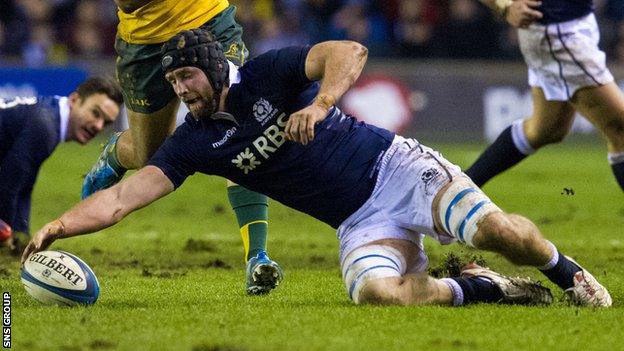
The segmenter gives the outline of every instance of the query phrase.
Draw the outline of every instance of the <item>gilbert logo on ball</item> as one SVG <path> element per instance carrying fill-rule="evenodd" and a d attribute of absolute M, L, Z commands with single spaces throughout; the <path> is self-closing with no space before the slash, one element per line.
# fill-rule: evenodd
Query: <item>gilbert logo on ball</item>
<path fill-rule="evenodd" d="M 21 270 L 21 280 L 27 292 L 38 301 L 48 305 L 60 305 L 64 306 L 81 305 L 89 305 L 95 303 L 99 294 L 99 282 L 90 267 L 82 260 L 74 255 L 61 251 L 43 251 L 32 255 L 28 258 Z"/>
<path fill-rule="evenodd" d="M 6 223 L 0 219 L 0 242 L 6 241 L 6 240 L 10 238 L 12 234 L 12 230 L 10 226 Z"/>

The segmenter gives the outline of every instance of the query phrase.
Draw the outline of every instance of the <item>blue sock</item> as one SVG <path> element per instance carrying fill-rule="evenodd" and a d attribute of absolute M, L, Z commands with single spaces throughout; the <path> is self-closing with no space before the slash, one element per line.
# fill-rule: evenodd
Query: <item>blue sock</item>
<path fill-rule="evenodd" d="M 480 187 L 492 178 L 520 162 L 527 156 L 518 149 L 514 143 L 512 135 L 512 125 L 503 131 L 498 137 L 479 157 L 465 172 L 473 181 L 476 185 Z"/>
<path fill-rule="evenodd" d="M 481 302 L 492 303 L 500 301 L 503 297 L 501 290 L 487 278 L 478 277 L 460 278 L 462 277 L 443 278 L 443 280 L 452 290 L 454 297 L 454 305 L 464 305 Z M 461 291 L 457 291 L 458 287 Z"/>
<path fill-rule="evenodd" d="M 621 163 L 616 163 L 611 165 L 611 167 L 616 179 L 622 190 L 624 190 L 624 162 L 619 162 Z"/>
<path fill-rule="evenodd" d="M 576 273 L 582 270 L 579 266 L 565 257 L 565 256 L 555 249 L 556 256 L 544 267 L 540 268 L 540 271 L 550 280 L 564 290 L 572 287 L 574 284 L 573 278 Z"/>

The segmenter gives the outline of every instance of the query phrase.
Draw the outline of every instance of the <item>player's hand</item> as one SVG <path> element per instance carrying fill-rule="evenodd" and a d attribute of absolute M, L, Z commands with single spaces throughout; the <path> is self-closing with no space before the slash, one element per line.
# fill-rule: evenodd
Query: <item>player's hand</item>
<path fill-rule="evenodd" d="M 59 220 L 56 220 L 47 224 L 34 235 L 24 250 L 21 259 L 22 265 L 30 255 L 40 251 L 44 250 L 48 247 L 58 238 L 63 235 L 64 231 L 63 223 Z"/>
<path fill-rule="evenodd" d="M 329 109 L 314 103 L 292 114 L 291 114 L 285 128 L 286 139 L 301 143 L 301 144 L 305 145 L 314 139 L 314 128 L 316 124 L 326 118 Z"/>
<path fill-rule="evenodd" d="M 519 28 L 525 28 L 534 22 L 542 18 L 543 14 L 537 10 L 543 2 L 535 0 L 514 0 L 512 4 L 507 9 L 505 13 L 505 19 L 511 26 Z"/>

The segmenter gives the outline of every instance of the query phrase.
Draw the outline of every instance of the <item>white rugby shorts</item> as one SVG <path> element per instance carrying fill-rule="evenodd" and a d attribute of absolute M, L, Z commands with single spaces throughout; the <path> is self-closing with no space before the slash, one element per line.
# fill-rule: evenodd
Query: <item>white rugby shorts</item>
<path fill-rule="evenodd" d="M 577 90 L 585 87 L 600 86 L 615 80 L 606 65 L 606 54 L 598 48 L 600 35 L 594 14 L 590 14 L 584 17 L 565 22 L 543 25 L 536 22 L 527 28 L 518 30 L 520 47 L 528 68 L 528 78 L 530 87 L 538 87 L 543 90 L 547 100 L 552 101 L 568 101 Z"/>
<path fill-rule="evenodd" d="M 338 228 L 337 235 L 340 242 L 340 259 L 341 263 L 348 254 L 356 248 L 381 239 L 402 239 L 410 241 L 420 246 L 422 269 L 426 268 L 426 257 L 423 250 L 424 234 L 429 235 L 445 245 L 456 240 L 445 233 L 439 233 L 435 230 L 432 212 L 432 204 L 435 196 L 441 188 L 455 177 L 463 174 L 459 167 L 446 160 L 436 151 L 419 143 L 415 140 L 396 136 L 392 144 L 382 159 L 375 188 L 370 197 L 363 206 L 345 220 Z"/>

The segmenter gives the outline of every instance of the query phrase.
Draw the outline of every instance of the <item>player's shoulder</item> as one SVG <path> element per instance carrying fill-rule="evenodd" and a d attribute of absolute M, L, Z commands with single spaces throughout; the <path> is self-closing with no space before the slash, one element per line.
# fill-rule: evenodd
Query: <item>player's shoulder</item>
<path fill-rule="evenodd" d="M 251 80 L 253 84 L 257 84 L 256 80 L 272 80 L 271 77 L 283 76 L 288 79 L 291 72 L 296 71 L 303 70 L 309 47 L 307 46 L 291 46 L 278 49 L 270 50 L 251 59 L 240 68 L 241 79 L 247 83 Z"/>
<path fill-rule="evenodd" d="M 290 46 L 276 49 L 272 49 L 265 52 L 253 58 L 246 63 L 243 67 L 253 66 L 260 64 L 265 64 L 268 62 L 274 62 L 280 60 L 286 61 L 296 59 L 305 59 L 309 50 L 310 50 L 310 46 L 307 45 L 303 46 Z"/>

